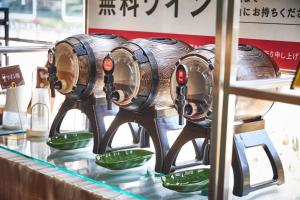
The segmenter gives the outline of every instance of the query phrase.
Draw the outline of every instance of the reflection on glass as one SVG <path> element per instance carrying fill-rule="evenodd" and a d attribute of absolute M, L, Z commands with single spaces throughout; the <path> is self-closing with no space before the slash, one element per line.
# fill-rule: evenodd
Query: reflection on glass
<path fill-rule="evenodd" d="M 109 170 L 95 164 L 95 154 L 92 153 L 92 145 L 86 148 L 72 150 L 62 151 L 51 148 L 46 145 L 46 141 L 31 139 L 26 139 L 22 138 L 17 140 L 15 139 L 10 139 L 6 136 L 0 136 L 0 145 L 11 148 L 12 147 L 17 151 L 28 156 L 32 156 L 37 159 L 47 162 L 81 175 L 85 177 L 93 179 L 99 182 L 107 184 L 127 191 L 133 194 L 149 199 L 207 199 L 207 196 L 201 196 L 199 192 L 188 194 L 178 193 L 167 189 L 162 186 L 160 177 L 161 175 L 153 172 L 155 157 L 154 155 L 151 160 L 143 166 L 136 168 L 125 170 Z M 19 141 L 18 143 L 14 142 L 12 146 L 12 141 Z"/>

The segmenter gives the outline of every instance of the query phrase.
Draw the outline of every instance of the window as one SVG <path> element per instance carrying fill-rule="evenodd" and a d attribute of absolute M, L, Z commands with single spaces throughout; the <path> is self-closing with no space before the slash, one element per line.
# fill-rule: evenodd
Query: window
<path fill-rule="evenodd" d="M 10 37 L 16 38 L 36 40 L 49 41 L 53 42 L 54 41 L 62 39 L 73 34 L 78 34 L 84 32 L 83 4 L 83 0 L 2 0 L 0 3 L 0 7 L 8 7 L 10 10 Z"/>

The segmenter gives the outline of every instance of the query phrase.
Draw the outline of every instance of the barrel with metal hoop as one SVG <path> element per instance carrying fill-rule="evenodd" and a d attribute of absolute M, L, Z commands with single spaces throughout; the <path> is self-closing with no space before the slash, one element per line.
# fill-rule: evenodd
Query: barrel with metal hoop
<path fill-rule="evenodd" d="M 192 121 L 197 121 L 202 120 L 208 117 L 212 111 L 212 102 L 213 98 L 212 94 L 213 88 L 213 72 L 215 60 L 215 49 L 214 45 L 206 45 L 191 52 L 180 59 L 180 62 L 172 76 L 171 93 L 180 116 L 184 115 L 184 117 Z M 238 52 L 236 70 L 236 81 L 247 80 L 252 80 L 274 78 L 279 77 L 279 68 L 265 52 L 253 46 L 240 44 L 238 47 Z M 236 107 L 235 120 L 249 120 L 258 118 L 264 115 L 272 106 L 274 102 L 243 97 L 238 96 L 236 100 Z"/>
<path fill-rule="evenodd" d="M 169 90 L 170 84 L 170 78 L 175 68 L 175 64 L 179 58 L 191 51 L 193 49 L 189 45 L 178 40 L 165 38 L 151 38 L 149 39 L 136 39 L 128 41 L 113 50 L 110 55 L 105 58 L 103 66 L 105 74 L 105 90 L 107 98 L 108 106 L 110 109 L 112 101 L 119 106 L 129 110 L 142 110 L 157 106 L 173 106 L 172 98 L 171 98 Z"/>
<path fill-rule="evenodd" d="M 49 51 L 48 57 L 49 69 L 49 77 L 52 94 L 54 96 L 54 89 L 56 89 L 61 93 L 75 99 L 80 99 L 93 94 L 97 97 L 100 96 L 105 96 L 101 88 L 103 88 L 103 79 L 102 60 L 112 49 L 118 46 L 126 40 L 124 38 L 110 34 L 96 34 L 92 35 L 80 34 L 78 35 L 74 35 L 56 43 L 55 47 Z"/>

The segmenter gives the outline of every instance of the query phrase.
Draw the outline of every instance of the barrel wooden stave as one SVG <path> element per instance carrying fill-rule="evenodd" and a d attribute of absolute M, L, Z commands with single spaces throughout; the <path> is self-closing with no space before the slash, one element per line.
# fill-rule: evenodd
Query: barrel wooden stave
<path fill-rule="evenodd" d="M 278 66 L 272 60 L 268 55 L 261 50 L 253 47 L 253 50 L 248 52 L 249 51 L 239 51 L 238 60 L 237 77 L 237 81 L 242 80 L 253 80 L 262 79 L 275 78 L 279 75 L 278 72 Z M 237 96 L 236 101 L 236 107 L 235 120 L 249 120 L 249 119 L 265 115 L 273 105 L 272 101 L 261 100 L 239 96 Z"/>
<path fill-rule="evenodd" d="M 75 35 L 65 39 L 57 43 L 56 47 L 62 44 L 68 45 L 72 47 L 74 53 L 77 57 L 79 65 L 78 69 L 74 68 L 73 72 L 63 75 L 63 68 L 62 71 L 56 62 L 58 74 L 58 80 L 64 80 L 69 83 L 68 88 L 59 90 L 62 94 L 69 95 L 74 95 L 73 87 L 74 88 L 79 85 L 83 86 L 87 86 L 92 78 L 90 74 L 91 70 L 91 67 L 96 67 L 95 81 L 92 89 L 89 94 L 93 94 L 96 96 L 104 96 L 102 89 L 104 85 L 103 80 L 104 75 L 102 67 L 102 61 L 105 56 L 109 54 L 112 49 L 118 46 L 126 40 L 120 37 L 116 37 L 111 39 L 109 38 L 104 38 L 94 35 L 78 34 L 80 35 Z M 91 60 L 88 55 L 79 55 L 78 57 L 74 50 L 74 46 L 82 44 L 89 46 L 92 55 L 95 59 L 96 66 L 91 66 Z M 75 74 L 73 76 L 75 79 L 78 75 L 78 80 L 72 80 L 72 76 L 71 74 Z M 56 49 L 55 55 L 59 54 L 58 49 Z M 75 94 L 76 96 L 81 94 Z"/>
<path fill-rule="evenodd" d="M 237 81 L 242 80 L 254 80 L 259 79 L 274 78 L 278 76 L 278 68 L 276 64 L 272 61 L 270 57 L 261 50 L 254 47 L 248 46 L 254 49 L 251 51 L 238 51 L 238 57 L 236 69 L 237 69 Z M 274 102 L 262 100 L 238 96 L 236 99 L 236 107 L 235 120 L 248 120 L 256 118 L 265 115 L 272 106 Z M 202 120 L 207 117 L 208 114 L 213 111 L 212 104 L 212 91 L 211 91 L 198 98 L 198 100 L 203 100 L 204 96 L 207 98 L 204 100 L 207 104 L 202 106 L 201 103 L 192 100 L 187 97 L 188 102 L 196 104 L 192 106 L 194 106 L 203 108 L 208 107 L 189 116 L 185 115 L 186 118 L 192 121 L 197 121 Z M 206 45 L 189 53 L 181 59 L 181 64 L 186 64 L 185 61 L 192 56 L 199 57 L 196 59 L 202 59 L 209 60 L 213 67 L 215 62 L 215 53 L 214 45 Z M 173 99 L 175 98 L 174 91 L 176 83 L 174 75 L 173 74 L 172 81 L 173 84 L 171 88 Z M 188 84 L 188 91 L 191 87 L 194 90 L 198 90 L 196 85 Z M 207 61 L 205 67 L 208 72 L 210 69 Z M 208 77 L 209 81 L 213 83 L 213 76 Z M 192 81 L 189 76 L 189 82 Z M 211 85 L 211 89 L 213 90 L 213 85 Z M 213 73 L 211 70 L 211 74 Z"/>
<path fill-rule="evenodd" d="M 150 48 L 157 61 L 159 68 L 159 75 L 160 79 L 158 91 L 156 96 L 152 104 L 153 107 L 155 105 L 160 106 L 172 106 L 174 105 L 170 94 L 170 83 L 171 85 L 170 79 L 174 70 L 175 70 L 175 65 L 179 58 L 185 55 L 191 51 L 193 49 L 188 45 L 186 44 L 181 42 L 177 42 L 174 46 L 168 45 L 156 45 L 156 43 L 152 43 L 154 44 Z"/>
<path fill-rule="evenodd" d="M 170 84 L 170 78 L 175 68 L 175 64 L 178 60 L 178 59 L 192 50 L 192 47 L 186 44 L 176 40 L 175 44 L 167 44 L 154 41 L 150 39 L 135 39 L 127 42 L 122 45 L 113 51 L 113 59 L 117 59 L 116 57 L 114 58 L 114 51 L 119 51 L 122 49 L 130 51 L 134 56 L 134 52 L 141 50 L 145 50 L 146 53 L 149 52 L 148 59 L 152 55 L 158 67 L 157 69 L 159 78 L 156 93 L 154 97 L 148 106 L 148 108 L 156 106 L 173 106 L 172 98 L 171 98 L 169 90 Z M 140 80 L 138 88 L 138 92 L 133 98 L 138 101 L 142 97 L 146 98 L 150 95 L 152 87 L 153 75 L 151 63 L 147 62 L 145 63 L 139 63 Z M 116 104 L 125 108 L 130 109 L 139 109 L 139 106 L 134 103 L 129 103 L 123 104 L 117 101 L 115 101 Z"/>

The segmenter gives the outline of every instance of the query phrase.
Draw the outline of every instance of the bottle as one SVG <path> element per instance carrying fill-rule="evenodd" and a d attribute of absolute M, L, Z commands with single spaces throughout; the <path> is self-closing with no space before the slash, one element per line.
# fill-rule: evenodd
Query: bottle
<path fill-rule="evenodd" d="M 46 88 L 35 88 L 35 89 L 32 96 L 31 111 L 30 129 L 28 131 L 27 129 L 27 134 L 31 136 L 38 136 L 43 137 L 48 135 L 49 129 L 49 124 L 50 108 L 49 110 L 50 105 L 48 89 Z"/>
<path fill-rule="evenodd" d="M 47 78 L 44 74 L 47 74 L 47 70 L 44 68 L 39 67 L 34 73 L 36 73 L 37 77 L 36 78 L 36 87 L 33 89 L 30 110 L 31 116 L 29 129 L 27 131 L 27 135 L 32 136 L 44 137 L 48 136 L 49 130 L 50 107 L 50 98 L 49 94 Z M 46 83 L 45 81 L 44 79 L 46 79 Z"/>
<path fill-rule="evenodd" d="M 12 129 L 10 130 L 19 129 L 26 130 L 28 127 L 27 112 L 27 108 L 30 100 L 30 96 L 31 96 L 29 87 L 25 85 L 24 85 L 13 88 L 11 88 L 7 89 L 6 98 L 6 102 L 4 107 L 3 118 L 3 128 L 6 129 Z"/>

